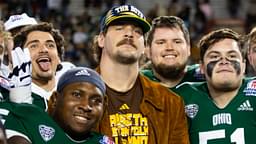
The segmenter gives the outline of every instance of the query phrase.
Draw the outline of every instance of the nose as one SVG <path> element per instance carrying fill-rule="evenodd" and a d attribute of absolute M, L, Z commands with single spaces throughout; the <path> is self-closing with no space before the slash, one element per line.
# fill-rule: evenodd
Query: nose
<path fill-rule="evenodd" d="M 130 39 L 134 37 L 133 36 L 134 28 L 131 26 L 126 26 L 125 29 L 125 37 Z"/>
<path fill-rule="evenodd" d="M 86 98 L 82 99 L 81 99 L 79 108 L 86 112 L 91 112 L 92 111 L 92 107 L 88 99 Z"/>
<path fill-rule="evenodd" d="M 46 45 L 44 44 L 40 44 L 40 52 L 44 53 L 42 52 L 48 52 L 48 49 Z"/>
<path fill-rule="evenodd" d="M 220 60 L 220 64 L 224 64 L 223 65 L 230 63 L 229 62 L 228 58 L 224 57 L 223 56 Z"/>
<path fill-rule="evenodd" d="M 166 49 L 169 50 L 173 50 L 173 45 L 171 41 L 167 41 L 166 44 Z"/>

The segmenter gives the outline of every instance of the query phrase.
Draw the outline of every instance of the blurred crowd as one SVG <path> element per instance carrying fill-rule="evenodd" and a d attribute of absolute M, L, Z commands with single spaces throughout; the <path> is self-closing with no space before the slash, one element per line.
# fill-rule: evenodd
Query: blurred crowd
<path fill-rule="evenodd" d="M 30 16 L 35 18 L 39 21 L 50 22 L 54 24 L 54 27 L 59 29 L 64 36 L 66 44 L 65 49 L 65 58 L 67 61 L 71 61 L 76 65 L 80 65 L 94 67 L 96 64 L 90 54 L 92 49 L 90 49 L 93 36 L 99 32 L 99 22 L 105 11 L 115 5 L 130 3 L 126 0 L 81 0 L 75 2 L 83 4 L 82 9 L 76 10 L 70 10 L 70 6 L 74 1 L 68 0 L 0 0 L 0 16 L 3 21 L 5 21 L 12 15 L 26 13 Z M 211 4 L 211 0 L 169 0 L 167 5 L 164 8 L 157 4 L 147 11 L 146 16 L 149 22 L 154 18 L 161 15 L 174 15 L 183 19 L 189 29 L 192 43 L 192 56 L 190 62 L 192 64 L 197 63 L 199 59 L 198 50 L 195 45 L 200 37 L 210 31 L 214 27 L 215 17 L 213 8 Z M 253 10 L 256 4 L 255 0 L 250 0 L 248 5 L 249 5 L 245 18 L 245 32 L 249 32 L 255 22 L 254 21 L 255 13 Z M 239 10 L 242 4 L 239 0 L 227 0 L 227 12 L 230 18 L 239 19 Z M 79 11 L 79 13 L 74 13 L 74 11 Z"/>
<path fill-rule="evenodd" d="M 152 7 L 148 8 L 145 13 L 140 11 L 142 3 L 138 2 L 136 6 L 131 5 L 131 0 L 1 0 L 0 5 L 0 14 L 2 22 L 0 24 L 0 119 L 0 144 L 1 144 L 1 129 L 6 128 L 2 131 L 4 143 L 14 144 L 47 143 L 84 143 L 125 144 L 129 143 L 144 144 L 192 144 L 205 143 L 209 140 L 213 143 L 254 143 L 253 131 L 256 131 L 255 121 L 256 93 L 256 78 L 244 76 L 255 76 L 256 66 L 256 30 L 253 11 L 256 0 L 247 1 L 247 7 L 241 0 L 169 0 L 165 5 L 151 1 L 144 4 L 152 3 Z M 216 16 L 216 1 L 222 6 L 225 2 L 223 17 Z M 240 123 L 248 119 L 248 123 Z M 251 70 L 247 71 L 250 64 Z"/>

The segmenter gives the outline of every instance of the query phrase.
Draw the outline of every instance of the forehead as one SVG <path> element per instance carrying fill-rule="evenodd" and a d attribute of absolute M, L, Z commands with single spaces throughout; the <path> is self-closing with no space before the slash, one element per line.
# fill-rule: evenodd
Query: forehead
<path fill-rule="evenodd" d="M 169 38 L 176 37 L 180 38 L 184 38 L 184 35 L 180 28 L 172 27 L 174 28 L 166 27 L 159 27 L 155 29 L 154 35 L 154 39 L 158 39 L 159 37 L 159 39 L 167 37 Z"/>
<path fill-rule="evenodd" d="M 235 51 L 239 53 L 240 53 L 239 46 L 238 47 L 238 42 L 232 39 L 226 38 L 228 39 L 224 39 L 219 41 L 215 43 L 211 46 L 209 48 L 206 53 L 208 53 L 214 51 L 223 52 L 223 53 L 231 51 Z"/>
<path fill-rule="evenodd" d="M 76 82 L 69 84 L 64 87 L 63 90 L 65 92 L 69 91 L 78 90 L 85 92 L 89 94 L 98 94 L 103 96 L 103 95 L 99 88 L 94 85 L 94 84 L 87 82 Z"/>
<path fill-rule="evenodd" d="M 27 36 L 27 41 L 40 40 L 44 41 L 49 40 L 55 41 L 54 40 L 54 39 L 52 35 L 48 32 L 38 31 L 34 31 L 30 32 Z"/>

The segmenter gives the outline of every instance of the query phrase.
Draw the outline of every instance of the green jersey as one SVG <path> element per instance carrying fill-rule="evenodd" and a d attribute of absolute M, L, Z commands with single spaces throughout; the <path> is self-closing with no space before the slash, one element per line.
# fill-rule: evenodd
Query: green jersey
<path fill-rule="evenodd" d="M 230 102 L 225 108 L 218 108 L 209 96 L 206 82 L 196 83 L 184 83 L 176 87 L 174 91 L 184 98 L 185 104 L 185 110 L 188 118 L 189 126 L 189 132 L 190 136 L 191 144 L 256 144 L 256 136 L 255 138 L 256 129 L 256 80 L 252 79 L 244 79 L 242 85 L 239 90 L 237 94 Z"/>
<path fill-rule="evenodd" d="M 196 65 L 191 65 L 186 67 L 186 72 L 183 78 L 179 84 L 178 85 L 184 82 L 200 82 L 205 80 L 204 75 L 200 73 L 200 71 L 199 64 L 194 64 Z M 161 81 L 157 78 L 155 76 L 153 73 L 152 69 L 144 69 L 146 70 L 141 70 L 141 73 L 147 77 L 151 80 L 154 81 L 159 82 Z"/>
<path fill-rule="evenodd" d="M 51 91 L 49 91 L 49 92 L 36 85 L 32 83 L 32 94 L 31 92 L 32 100 L 32 104 L 33 104 L 41 108 L 46 111 L 47 111 L 48 107 L 47 103 L 51 95 L 56 88 L 55 88 Z M 10 89 L 10 81 L 7 81 L 9 80 L 5 78 L 0 76 L 0 101 L 10 101 L 9 96 L 9 90 L 7 89 Z"/>
<path fill-rule="evenodd" d="M 32 92 L 32 97 L 33 99 L 32 104 L 36 105 L 37 106 L 46 111 L 47 111 L 48 107 L 47 102 L 48 104 L 48 100 L 45 98 L 44 98 L 41 96 L 37 94 Z"/>
<path fill-rule="evenodd" d="M 54 90 L 55 92 L 56 88 L 56 87 L 50 91 L 46 91 L 46 90 L 33 83 L 32 84 L 32 99 L 33 99 L 32 103 L 37 106 L 41 108 L 46 111 L 47 111 L 48 107 L 48 101 Z"/>
<path fill-rule="evenodd" d="M 18 135 L 23 137 L 30 141 L 31 143 L 36 144 L 47 144 L 45 143 L 54 144 L 59 144 L 63 143 L 68 144 L 74 144 L 78 143 L 85 144 L 112 144 L 113 142 L 106 136 L 97 133 L 91 132 L 89 137 L 82 141 L 76 141 L 71 139 L 46 112 L 42 109 L 36 106 L 29 104 L 18 104 L 7 102 L 0 102 L 0 114 L 2 118 L 2 121 L 6 129 L 7 136 L 8 138 L 14 135 Z"/>

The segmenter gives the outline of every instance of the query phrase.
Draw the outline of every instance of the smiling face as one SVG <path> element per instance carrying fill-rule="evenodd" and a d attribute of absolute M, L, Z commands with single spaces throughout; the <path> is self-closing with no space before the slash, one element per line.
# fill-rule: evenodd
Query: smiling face
<path fill-rule="evenodd" d="M 178 28 L 158 27 L 160 28 L 156 28 L 153 37 L 151 45 L 149 49 L 149 56 L 152 62 L 154 68 L 156 72 L 157 72 L 161 75 L 167 78 L 172 76 L 173 74 L 176 78 L 176 73 L 180 73 L 184 71 L 186 65 L 189 57 L 190 55 L 190 46 L 186 41 L 183 32 Z"/>
<path fill-rule="evenodd" d="M 56 93 L 53 95 L 55 98 L 55 107 L 53 113 L 53 117 L 55 120 L 68 135 L 77 140 L 83 140 L 86 135 L 97 123 L 101 119 L 103 112 L 104 97 L 101 91 L 94 85 L 90 83 L 84 82 L 77 82 L 68 85 L 64 87 L 62 92 L 60 94 Z"/>
<path fill-rule="evenodd" d="M 212 87 L 223 90 L 230 90 L 238 88 L 240 86 L 245 70 L 245 63 L 243 60 L 242 55 L 239 49 L 238 43 L 235 40 L 226 38 L 215 43 L 207 49 L 207 50 L 203 58 L 202 69 L 202 73 L 204 73 L 207 81 Z"/>
<path fill-rule="evenodd" d="M 143 33 L 141 28 L 132 24 L 122 23 L 117 23 L 119 24 L 112 25 L 108 27 L 106 34 L 100 34 L 98 39 L 99 45 L 99 46 L 103 48 L 102 53 L 102 57 L 108 57 L 113 60 L 119 63 L 130 64 L 132 64 L 138 61 L 144 49 L 144 40 Z"/>
<path fill-rule="evenodd" d="M 58 56 L 57 47 L 55 42 L 54 39 L 50 33 L 41 31 L 33 31 L 28 34 L 27 39 L 24 46 L 25 47 L 29 48 L 32 64 L 32 79 L 35 80 L 41 80 L 45 81 L 53 79 L 54 76 L 56 72 L 57 66 L 60 60 Z"/>

